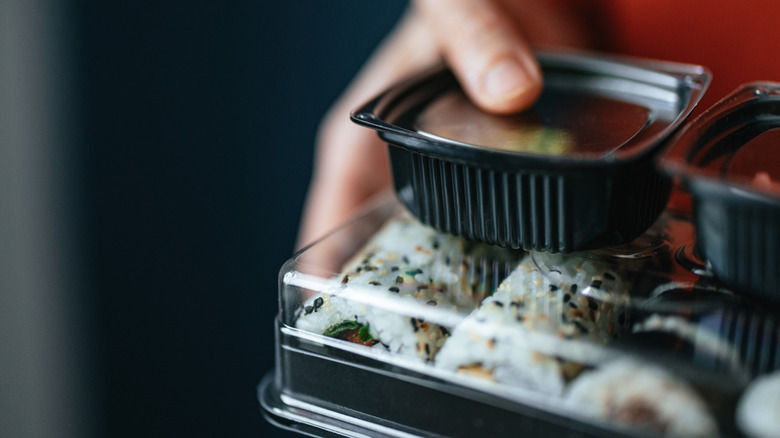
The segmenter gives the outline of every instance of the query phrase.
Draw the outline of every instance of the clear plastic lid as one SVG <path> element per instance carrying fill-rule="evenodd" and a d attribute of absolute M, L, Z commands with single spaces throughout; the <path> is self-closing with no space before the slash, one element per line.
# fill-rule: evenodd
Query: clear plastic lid
<path fill-rule="evenodd" d="M 589 166 L 635 159 L 657 150 L 662 140 L 685 120 L 709 84 L 710 73 L 702 66 L 571 52 L 541 52 L 537 54 L 544 75 L 544 90 L 532 107 L 517 114 L 501 116 L 486 113 L 470 102 L 451 73 L 445 70 L 435 71 L 396 86 L 353 113 L 353 121 L 374 129 L 393 143 L 413 151 L 451 159 L 468 159 L 487 166 L 501 166 L 508 159 L 512 165 L 542 165 L 554 167 L 561 162 Z"/>
<path fill-rule="evenodd" d="M 572 254 L 556 254 L 505 249 L 465 240 L 425 227 L 407 213 L 389 196 L 351 223 L 298 254 L 280 272 L 281 348 L 322 359 L 323 368 L 308 368 L 304 374 L 332 372 L 334 364 L 367 373 L 346 385 L 380 388 L 398 379 L 427 387 L 429 379 L 439 391 L 464 391 L 468 400 L 485 400 L 508 409 L 523 405 L 608 431 L 691 436 L 735 435 L 733 405 L 753 377 L 780 367 L 780 322 L 771 310 L 758 311 L 717 283 L 697 254 L 690 218 L 667 211 L 647 233 L 628 245 Z M 361 399 L 357 406 L 345 406 L 343 412 L 328 403 L 350 403 L 336 393 L 303 394 L 345 415 L 385 416 L 383 423 L 403 428 L 403 418 L 415 418 L 414 407 L 386 410 L 386 406 Z M 287 379 L 304 378 L 295 366 L 281 364 Z M 431 433 L 437 433 L 438 423 L 423 425 Z M 338 251 L 334 248 L 351 241 L 350 250 Z M 433 397 L 435 392 L 422 391 L 418 397 Z M 388 393 L 373 398 L 389 400 L 395 395 Z"/>
<path fill-rule="evenodd" d="M 453 141 L 506 151 L 556 156 L 566 155 L 593 158 L 599 158 L 612 154 L 658 117 L 658 113 L 647 106 L 610 97 L 578 91 L 550 88 L 545 91 L 532 108 L 514 115 L 493 115 L 478 109 L 461 90 L 450 90 L 434 98 L 419 114 L 415 125 L 419 133 L 432 138 Z M 677 103 L 671 102 L 673 108 Z"/>

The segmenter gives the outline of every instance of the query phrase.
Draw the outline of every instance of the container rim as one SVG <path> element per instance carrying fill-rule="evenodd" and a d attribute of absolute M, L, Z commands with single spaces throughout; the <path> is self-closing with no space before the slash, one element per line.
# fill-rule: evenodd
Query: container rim
<path fill-rule="evenodd" d="M 669 141 L 669 145 L 660 157 L 659 163 L 662 170 L 671 175 L 681 177 L 687 184 L 696 184 L 711 191 L 738 191 L 744 198 L 780 205 L 780 193 L 767 189 L 763 189 L 742 181 L 731 179 L 704 170 L 695 162 L 700 160 L 696 156 L 712 148 L 714 141 L 731 130 L 740 131 L 751 129 L 757 135 L 780 127 L 780 83 L 767 81 L 755 81 L 742 84 L 677 132 Z M 724 150 L 718 153 L 726 154 L 734 151 Z"/>
<path fill-rule="evenodd" d="M 381 138 L 395 147 L 451 161 L 495 168 L 529 168 L 541 171 L 552 170 L 609 170 L 620 164 L 630 164 L 642 160 L 646 155 L 656 153 L 665 139 L 680 126 L 690 114 L 709 85 L 712 75 L 705 66 L 566 50 L 537 51 L 537 57 L 544 71 L 563 71 L 576 75 L 626 81 L 635 86 L 636 97 L 660 100 L 659 96 L 675 96 L 679 101 L 675 117 L 671 122 L 646 136 L 636 135 L 617 148 L 620 153 L 609 153 L 600 158 L 586 160 L 581 157 L 543 155 L 494 149 L 431 136 L 408 129 L 390 121 L 396 114 L 401 103 L 416 94 L 423 94 L 422 100 L 458 84 L 453 75 L 445 66 L 434 67 L 389 88 L 350 114 L 351 120 L 356 124 L 376 130 Z M 627 93 L 627 90 L 615 90 L 616 93 Z"/>

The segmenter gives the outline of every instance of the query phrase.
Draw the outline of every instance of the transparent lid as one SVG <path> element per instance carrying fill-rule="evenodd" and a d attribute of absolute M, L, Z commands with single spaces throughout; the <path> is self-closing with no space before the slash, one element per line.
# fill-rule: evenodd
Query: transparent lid
<path fill-rule="evenodd" d="M 418 132 L 432 138 L 447 140 L 506 151 L 556 156 L 567 155 L 594 158 L 600 158 L 615 152 L 649 124 L 659 115 L 647 106 L 610 97 L 591 94 L 585 92 L 548 88 L 530 109 L 517 114 L 501 116 L 487 113 L 477 108 L 460 89 L 448 91 L 433 99 L 418 115 L 415 126 Z"/>
<path fill-rule="evenodd" d="M 758 310 L 720 285 L 697 255 L 690 217 L 667 211 L 644 236 L 627 245 L 573 254 L 556 254 L 505 249 L 465 240 L 433 230 L 411 217 L 391 195 L 378 201 L 365 214 L 292 258 L 280 271 L 281 328 L 285 335 L 324 347 L 324 358 L 340 351 L 376 360 L 374 379 L 421 373 L 454 388 L 468 388 L 504 404 L 527 405 L 607 428 L 684 436 L 733 435 L 733 405 L 753 377 L 780 367 L 780 322 L 772 311 Z M 375 381 L 349 383 L 371 386 Z"/>
<path fill-rule="evenodd" d="M 352 118 L 356 123 L 375 129 L 391 143 L 414 151 L 456 160 L 461 159 L 488 165 L 541 165 L 554 166 L 562 163 L 600 166 L 638 158 L 654 151 L 665 137 L 684 121 L 709 84 L 710 74 L 702 66 L 565 52 L 541 52 L 537 54 L 544 75 L 544 88 L 540 97 L 531 108 L 513 115 L 500 116 L 486 113 L 470 102 L 451 73 L 445 70 L 433 71 L 394 87 L 353 113 Z"/>
<path fill-rule="evenodd" d="M 664 168 L 688 178 L 703 180 L 744 189 L 775 197 L 780 197 L 780 160 L 776 159 L 780 144 L 780 83 L 756 82 L 743 85 L 715 105 L 682 130 L 662 159 Z"/>

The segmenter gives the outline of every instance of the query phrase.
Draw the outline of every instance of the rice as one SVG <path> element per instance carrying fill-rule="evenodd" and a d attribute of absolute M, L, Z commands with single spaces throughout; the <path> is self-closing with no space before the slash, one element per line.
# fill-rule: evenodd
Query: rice
<path fill-rule="evenodd" d="M 718 435 L 718 426 L 704 401 L 686 382 L 677 378 L 662 368 L 628 359 L 622 359 L 607 364 L 595 370 L 585 372 L 573 381 L 567 390 L 564 405 L 573 411 L 591 418 L 607 421 L 620 426 L 639 429 L 668 436 L 693 437 L 709 437 Z"/>
<path fill-rule="evenodd" d="M 444 369 L 480 375 L 503 384 L 534 388 L 549 393 L 561 393 L 567 382 L 582 370 L 581 364 L 564 357 L 566 346 L 575 347 L 583 344 L 569 341 L 586 340 L 601 344 L 627 331 L 627 295 L 617 274 L 576 256 L 564 255 L 551 255 L 557 271 L 553 276 L 543 274 L 530 256 L 524 257 L 507 279 L 502 282 L 493 296 L 488 298 L 461 324 L 456 327 L 436 358 L 436 365 Z M 589 295 L 591 291 L 600 291 L 600 297 L 608 296 L 610 300 L 594 299 Z M 564 341 L 555 345 L 565 347 L 553 349 L 552 344 L 558 340 Z"/>
<path fill-rule="evenodd" d="M 389 221 L 371 240 L 368 244 L 345 265 L 343 272 L 335 279 L 341 291 L 355 292 L 371 299 L 353 300 L 327 293 L 319 293 L 307 300 L 296 323 L 297 328 L 321 334 L 342 321 L 353 321 L 367 328 L 369 336 L 377 341 L 374 345 L 405 356 L 416 357 L 427 361 L 432 359 L 449 333 L 446 327 L 427 321 L 422 316 L 426 307 L 446 311 L 467 313 L 474 309 L 493 289 L 492 268 L 478 264 L 496 250 L 482 244 L 469 244 L 457 237 L 440 233 L 405 215 Z M 397 306 L 390 311 L 382 302 Z"/>
<path fill-rule="evenodd" d="M 780 436 L 780 370 L 758 377 L 748 386 L 738 403 L 736 413 L 736 423 L 740 430 L 751 438 L 767 438 Z"/>

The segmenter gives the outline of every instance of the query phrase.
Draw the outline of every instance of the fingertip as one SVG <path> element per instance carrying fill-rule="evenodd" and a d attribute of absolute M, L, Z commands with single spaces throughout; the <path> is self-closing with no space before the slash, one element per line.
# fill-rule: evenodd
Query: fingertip
<path fill-rule="evenodd" d="M 503 114 L 519 111 L 531 105 L 541 92 L 542 84 L 542 75 L 531 46 L 522 34 L 516 22 L 507 16 L 500 4 L 485 0 L 450 0 L 445 2 L 437 0 L 426 1 L 420 0 L 421 12 L 433 29 L 443 56 L 471 100 L 481 108 L 489 112 Z"/>
<path fill-rule="evenodd" d="M 489 112 L 503 114 L 518 112 L 530 106 L 538 97 L 542 89 L 542 76 L 538 66 L 535 61 L 527 62 L 521 62 L 514 58 L 508 57 L 494 63 L 479 75 L 472 78 L 476 83 L 471 85 L 471 97 L 479 107 Z"/>

